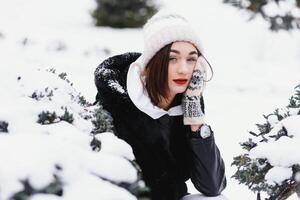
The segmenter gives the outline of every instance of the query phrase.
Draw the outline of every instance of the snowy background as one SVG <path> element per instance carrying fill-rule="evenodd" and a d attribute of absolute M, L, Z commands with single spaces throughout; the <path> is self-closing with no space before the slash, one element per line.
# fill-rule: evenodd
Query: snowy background
<path fill-rule="evenodd" d="M 205 48 L 205 55 L 214 68 L 214 78 L 208 85 L 205 94 L 207 120 L 213 127 L 218 145 L 225 161 L 228 184 L 223 194 L 230 199 L 253 200 L 256 196 L 245 187 L 230 178 L 236 169 L 230 166 L 232 158 L 242 152 L 238 142 L 245 141 L 248 137 L 248 130 L 252 129 L 254 124 L 262 120 L 262 114 L 271 113 L 275 108 L 286 106 L 295 86 L 300 82 L 300 36 L 299 31 L 273 33 L 268 30 L 268 25 L 260 18 L 247 22 L 248 15 L 217 0 L 189 0 L 185 1 L 165 0 L 163 5 L 173 8 L 187 17 L 197 30 Z M 141 29 L 113 29 L 105 27 L 93 27 L 90 12 L 97 6 L 93 0 L 79 0 L 75 1 L 67 0 L 26 0 L 0 0 L 0 92 L 1 96 L 0 117 L 14 122 L 15 126 L 10 131 L 20 133 L 20 128 L 30 132 L 40 132 L 39 127 L 22 127 L 38 114 L 38 109 L 24 109 L 34 105 L 30 100 L 22 98 L 31 94 L 26 88 L 44 89 L 51 82 L 52 88 L 58 87 L 63 83 L 55 82 L 41 74 L 47 69 L 54 68 L 59 72 L 66 72 L 76 91 L 84 96 L 88 101 L 93 102 L 96 92 L 93 73 L 97 65 L 109 56 L 130 51 L 141 51 L 143 43 Z M 45 143 L 43 138 L 32 136 L 34 141 L 41 146 L 45 146 L 45 150 L 38 153 L 33 150 L 37 165 L 48 165 L 41 155 L 50 152 L 58 152 L 62 147 L 60 142 L 66 140 L 70 142 L 70 149 L 60 156 L 52 159 L 58 159 L 72 155 L 72 150 L 78 153 L 78 157 L 74 158 L 78 164 L 77 168 L 69 164 L 73 159 L 65 161 L 62 165 L 74 172 L 80 172 L 81 178 L 77 180 L 77 184 L 82 181 L 101 182 L 84 173 L 84 170 L 93 168 L 94 173 L 106 174 L 105 169 L 95 169 L 90 165 L 81 166 L 88 158 L 94 162 L 98 159 L 87 150 L 88 138 L 82 136 L 78 133 L 77 139 L 66 135 L 53 138 L 49 143 L 57 144 L 57 150 Z M 7 151 L 9 147 L 4 148 L 5 144 L 21 145 L 18 138 L 8 137 L 1 141 L 0 147 Z M 122 164 L 128 167 L 128 174 L 118 177 L 124 181 L 133 182 L 136 178 L 127 163 Z M 56 102 L 56 105 L 71 106 L 68 108 L 81 112 L 80 107 L 72 105 L 67 98 L 60 102 Z M 91 128 L 89 122 L 85 122 L 84 126 L 75 126 L 79 131 L 88 133 Z M 109 152 L 104 156 L 117 155 L 131 158 L 132 154 L 124 155 L 119 152 Z M 11 148 L 12 155 L 21 155 L 25 152 Z M 70 186 L 70 191 L 75 191 L 80 186 L 75 184 Z M 25 77 L 24 82 L 16 82 L 16 76 Z M 196 192 L 189 182 L 190 193 Z M 24 137 L 25 144 L 24 150 L 30 141 Z M 45 105 L 41 102 L 38 108 L 42 109 Z M 129 198 L 133 198 L 128 194 L 119 193 Z M 46 176 L 43 180 L 33 179 L 37 181 L 48 181 Z M 23 113 L 14 119 L 15 113 Z M 15 169 L 14 173 L 22 173 L 22 171 Z M 9 176 L 2 176 L 0 171 L 0 178 L 9 178 Z M 125 162 L 121 157 L 120 160 L 111 162 Z M 67 92 L 74 89 L 65 87 Z M 32 145 L 32 150 L 40 147 Z M 118 169 L 114 168 L 114 173 L 118 174 Z M 29 169 L 34 165 L 25 166 Z M 18 186 L 6 187 L 11 189 Z M 83 156 L 87 158 L 80 161 Z M 32 153 L 30 148 L 27 153 Z"/>

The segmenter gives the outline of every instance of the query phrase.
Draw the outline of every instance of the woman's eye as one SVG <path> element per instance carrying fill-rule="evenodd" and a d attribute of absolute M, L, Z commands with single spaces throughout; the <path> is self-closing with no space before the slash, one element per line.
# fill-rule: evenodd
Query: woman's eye
<path fill-rule="evenodd" d="M 169 61 L 176 61 L 178 59 L 174 57 L 169 57 Z"/>
<path fill-rule="evenodd" d="M 194 62 L 198 60 L 195 58 L 189 58 L 188 61 L 190 62 Z"/>

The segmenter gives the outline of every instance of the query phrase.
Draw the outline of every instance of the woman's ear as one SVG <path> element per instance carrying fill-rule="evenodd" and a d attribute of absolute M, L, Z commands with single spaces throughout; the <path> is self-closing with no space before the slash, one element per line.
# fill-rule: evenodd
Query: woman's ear
<path fill-rule="evenodd" d="M 140 74 L 140 78 L 144 85 L 146 84 L 146 77 L 147 73 L 146 69 L 141 69 Z"/>
<path fill-rule="evenodd" d="M 140 75 L 142 76 L 146 76 L 147 74 L 147 69 L 145 68 L 143 69 L 141 69 Z"/>

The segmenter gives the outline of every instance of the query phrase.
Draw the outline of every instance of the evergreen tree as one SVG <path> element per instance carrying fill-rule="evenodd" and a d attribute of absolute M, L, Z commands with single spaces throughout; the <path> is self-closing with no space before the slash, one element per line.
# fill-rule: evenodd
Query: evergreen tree
<path fill-rule="evenodd" d="M 282 200 L 286 199 L 294 193 L 300 194 L 300 184 L 296 178 L 300 172 L 300 164 L 294 164 L 290 167 L 292 170 L 292 176 L 288 179 L 284 180 L 281 184 L 271 184 L 265 180 L 265 176 L 273 167 L 267 158 L 262 158 L 254 159 L 249 156 L 249 152 L 253 149 L 262 144 L 279 140 L 284 137 L 293 138 L 293 135 L 289 134 L 285 126 L 282 126 L 281 130 L 276 131 L 272 131 L 275 125 L 284 119 L 294 115 L 300 115 L 300 84 L 295 89 L 295 93 L 290 99 L 290 103 L 286 108 L 282 109 L 277 109 L 272 113 L 268 115 L 264 115 L 265 123 L 260 124 L 256 124 L 257 128 L 259 132 L 257 133 L 250 131 L 251 138 L 247 141 L 240 144 L 247 152 L 238 156 L 234 157 L 234 160 L 231 165 L 237 166 L 237 170 L 232 177 L 236 179 L 241 183 L 247 185 L 249 189 L 257 193 L 257 200 L 261 200 L 260 192 L 266 192 L 269 196 L 268 200 Z"/>
<path fill-rule="evenodd" d="M 4 133 L 8 133 L 8 123 L 4 121 L 1 121 L 0 119 L 0 133 L 3 132 Z"/>
<path fill-rule="evenodd" d="M 134 195 L 138 199 L 142 200 L 150 199 L 149 189 L 144 183 L 140 168 L 137 163 L 129 158 L 107 151 L 101 152 L 101 146 L 117 145 L 101 139 L 101 134 L 108 131 L 113 132 L 112 117 L 99 105 L 94 105 L 89 102 L 79 93 L 75 89 L 65 73 L 56 74 L 55 69 L 50 69 L 48 74 L 40 73 L 45 77 L 35 76 L 35 80 L 28 75 L 16 77 L 24 89 L 18 97 L 18 106 L 24 106 L 24 110 L 17 112 L 12 108 L 12 115 L 17 119 L 26 119 L 26 121 L 20 120 L 12 120 L 13 116 L 6 119 L 1 116 L 0 121 L 0 133 L 1 137 L 0 144 L 2 162 L 0 162 L 0 200 L 21 200 L 55 198 L 62 198 L 76 194 L 91 196 L 86 192 L 96 191 L 103 186 L 100 182 L 106 181 L 105 189 L 110 187 L 114 190 L 99 192 L 102 196 L 92 197 L 102 199 L 113 193 L 125 191 L 128 197 Z M 124 170 L 132 169 L 131 175 L 119 177 L 109 174 Z M 83 180 L 85 184 L 80 191 L 71 189 Z M 25 164 L 20 167 L 14 167 L 20 159 Z M 16 97 L 13 92 L 9 97 L 14 103 Z M 11 185 L 19 186 L 11 191 Z M 112 167 L 110 171 L 102 170 L 108 167 Z M 21 84 L 21 79 L 29 81 Z M 136 172 L 138 176 L 134 177 L 132 172 Z M 120 166 L 112 166 L 116 163 L 120 163 Z M 90 142 L 90 148 L 86 142 Z M 119 142 L 115 137 L 115 142 Z M 70 176 L 75 172 L 75 176 Z M 101 179 L 97 184 L 97 179 Z M 13 159 L 5 159 L 11 157 Z"/>
<path fill-rule="evenodd" d="M 96 26 L 108 26 L 118 28 L 135 27 L 139 27 L 143 25 L 146 21 L 149 18 L 158 10 L 152 1 L 153 0 L 97 0 L 97 8 L 92 12 L 92 16 L 95 20 Z"/>
<path fill-rule="evenodd" d="M 62 196 L 63 192 L 63 188 L 62 190 L 63 184 L 61 180 L 60 180 L 59 176 L 58 176 L 54 174 L 53 177 L 54 180 L 45 187 L 40 189 L 37 189 L 33 187 L 27 179 L 23 180 L 20 180 L 20 181 L 23 186 L 23 190 L 14 194 L 11 198 L 11 200 L 26 200 L 30 199 L 31 196 L 35 194 L 54 194 L 52 195 Z"/>
<path fill-rule="evenodd" d="M 252 15 L 251 19 L 255 17 L 259 13 L 264 19 L 270 23 L 270 29 L 274 31 L 282 30 L 290 30 L 295 28 L 300 29 L 300 17 L 294 14 L 297 9 L 299 13 L 300 5 L 300 0 L 294 0 L 294 5 L 292 9 L 287 11 L 283 13 L 271 14 L 266 11 L 265 7 L 271 4 L 276 4 L 280 10 L 280 4 L 283 3 L 293 3 L 292 1 L 284 0 L 269 0 L 271 1 L 265 0 L 223 0 L 224 3 L 227 3 L 239 8 L 242 9 L 249 10 Z"/>
<path fill-rule="evenodd" d="M 113 125 L 113 120 L 109 113 L 105 110 L 103 109 L 102 105 L 98 105 L 100 106 L 94 111 L 92 122 L 94 126 L 94 128 L 92 132 L 94 134 L 96 134 L 104 132 L 113 132 L 115 131 Z"/>

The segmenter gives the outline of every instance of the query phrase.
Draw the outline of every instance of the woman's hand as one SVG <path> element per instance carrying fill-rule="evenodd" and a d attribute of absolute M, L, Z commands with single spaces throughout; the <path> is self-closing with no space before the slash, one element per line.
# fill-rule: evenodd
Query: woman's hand
<path fill-rule="evenodd" d="M 198 130 L 202 125 L 203 124 L 197 124 L 195 125 L 191 125 L 191 130 L 194 132 Z"/>

